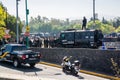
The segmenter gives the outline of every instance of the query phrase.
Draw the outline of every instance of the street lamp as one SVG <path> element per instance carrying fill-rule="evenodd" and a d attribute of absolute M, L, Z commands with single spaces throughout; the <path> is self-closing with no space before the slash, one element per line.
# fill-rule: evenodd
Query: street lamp
<path fill-rule="evenodd" d="M 19 33 L 18 30 L 19 32 L 18 27 L 18 22 L 19 24 L 18 19 L 18 1 L 19 1 L 21 0 L 16 0 L 16 32 L 17 34 L 16 39 L 18 44 L 19 42 Z"/>

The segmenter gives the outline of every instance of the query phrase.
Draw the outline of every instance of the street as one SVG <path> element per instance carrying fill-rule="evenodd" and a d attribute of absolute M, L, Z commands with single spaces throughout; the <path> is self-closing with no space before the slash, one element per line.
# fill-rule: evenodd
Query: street
<path fill-rule="evenodd" d="M 12 64 L 13 63 L 4 62 L 0 62 L 0 72 L 3 73 L 8 73 L 14 75 L 12 76 L 16 75 L 20 75 L 24 77 L 25 76 L 32 77 L 36 77 L 39 79 L 37 80 L 42 80 L 39 78 L 49 78 L 51 80 L 108 80 L 110 79 L 106 79 L 90 75 L 81 73 L 79 73 L 79 76 L 75 76 L 68 74 L 63 73 L 61 69 L 53 67 L 40 64 L 38 64 L 34 67 L 36 68 L 30 68 L 27 64 L 26 66 L 22 66 L 19 68 L 14 68 Z"/>

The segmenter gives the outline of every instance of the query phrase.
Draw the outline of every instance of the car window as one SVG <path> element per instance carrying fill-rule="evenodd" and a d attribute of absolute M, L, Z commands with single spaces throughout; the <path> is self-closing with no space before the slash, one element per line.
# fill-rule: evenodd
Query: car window
<path fill-rule="evenodd" d="M 25 46 L 13 46 L 12 50 L 15 51 L 27 50 L 27 47 Z"/>
<path fill-rule="evenodd" d="M 6 45 L 5 50 L 6 51 L 11 52 L 11 49 L 12 47 L 8 45 Z"/>

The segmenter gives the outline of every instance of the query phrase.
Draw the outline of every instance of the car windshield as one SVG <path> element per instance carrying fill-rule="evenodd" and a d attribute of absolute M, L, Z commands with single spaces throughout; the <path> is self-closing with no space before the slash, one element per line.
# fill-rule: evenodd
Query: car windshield
<path fill-rule="evenodd" d="M 14 46 L 13 49 L 13 51 L 16 51 L 27 50 L 27 47 L 25 46 Z"/>

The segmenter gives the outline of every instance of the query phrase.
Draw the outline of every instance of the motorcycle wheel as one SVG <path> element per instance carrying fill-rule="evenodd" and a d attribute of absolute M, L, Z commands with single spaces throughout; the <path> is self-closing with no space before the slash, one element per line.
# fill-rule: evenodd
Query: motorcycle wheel
<path fill-rule="evenodd" d="M 74 75 L 77 76 L 78 74 L 78 72 L 75 72 Z"/>
<path fill-rule="evenodd" d="M 78 74 L 78 72 L 73 69 L 72 72 L 73 75 L 77 76 Z"/>

